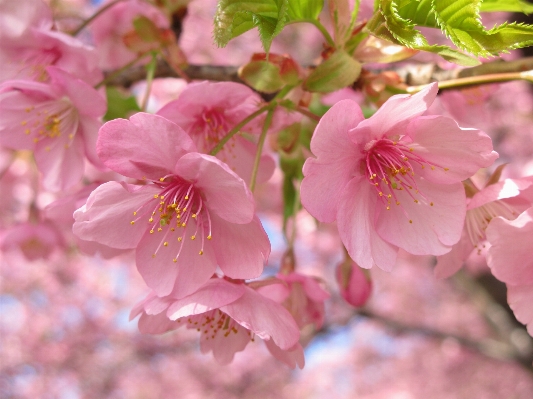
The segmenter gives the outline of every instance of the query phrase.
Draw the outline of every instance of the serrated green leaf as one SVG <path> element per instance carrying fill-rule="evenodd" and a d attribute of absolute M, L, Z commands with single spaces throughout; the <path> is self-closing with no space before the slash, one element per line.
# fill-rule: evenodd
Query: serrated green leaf
<path fill-rule="evenodd" d="M 435 46 L 422 47 L 418 49 L 430 52 L 437 54 L 447 61 L 463 66 L 468 67 L 476 66 L 482 64 L 479 60 L 471 57 L 463 53 L 450 48 L 448 46 L 444 46 L 434 45 Z"/>
<path fill-rule="evenodd" d="M 533 44 L 533 26 L 524 24 L 513 23 L 511 24 L 503 24 L 496 27 L 485 33 L 472 32 L 472 37 L 485 49 L 491 54 L 498 54 L 511 49 L 521 48 L 529 46 Z"/>
<path fill-rule="evenodd" d="M 288 4 L 289 0 L 220 0 L 218 4 L 214 19 L 214 35 L 215 43 L 220 47 L 224 47 L 232 39 L 255 27 L 258 28 L 260 39 L 265 50 L 268 53 L 272 41 L 275 36 L 280 33 L 285 25 L 288 14 Z"/>
<path fill-rule="evenodd" d="M 326 93 L 331 92 L 349 86 L 354 83 L 361 73 L 361 64 L 343 50 L 339 50 L 334 53 L 326 60 L 311 72 L 304 83 L 304 88 L 309 91 L 315 92 Z"/>
<path fill-rule="evenodd" d="M 367 23 L 366 29 L 379 38 L 414 49 L 418 50 L 431 52 L 439 55 L 448 61 L 464 66 L 473 66 L 481 64 L 478 60 L 460 52 L 443 45 L 430 45 L 427 40 L 420 31 L 416 30 L 413 25 L 406 20 L 399 17 L 394 13 L 396 9 L 392 1 L 387 1 L 385 5 L 389 7 L 387 17 L 385 15 L 385 11 L 377 11 Z"/>
<path fill-rule="evenodd" d="M 521 12 L 527 14 L 533 13 L 533 4 L 520 0 L 483 0 L 480 9 L 481 12 L 500 12 L 498 11 L 507 12 Z"/>
<path fill-rule="evenodd" d="M 107 112 L 103 118 L 106 122 L 107 121 L 118 118 L 128 118 L 132 113 L 139 112 L 140 109 L 134 97 L 130 95 L 125 94 L 118 89 L 109 85 L 106 89 L 107 102 L 108 106 Z"/>
<path fill-rule="evenodd" d="M 533 26 L 522 24 L 504 24 L 487 31 L 482 24 L 479 13 L 483 0 L 379 0 L 380 8 L 374 15 L 367 25 L 367 30 L 378 37 L 415 49 L 433 52 L 450 61 L 469 66 L 479 64 L 467 56 L 446 46 L 438 45 L 431 46 L 416 26 L 423 26 L 435 28 L 439 27 L 448 38 L 460 49 L 479 57 L 489 57 L 516 48 L 521 48 L 533 44 Z"/>
<path fill-rule="evenodd" d="M 446 0 L 433 0 L 434 7 L 437 19 L 442 29 L 455 45 L 464 50 L 478 56 L 487 57 L 501 53 L 512 49 L 525 47 L 533 43 L 533 26 L 522 24 L 509 24 L 505 23 L 490 30 L 486 30 L 481 22 L 479 11 L 481 4 L 481 0 L 456 0 L 453 2 Z"/>
<path fill-rule="evenodd" d="M 290 0 L 288 3 L 288 15 L 290 20 L 317 19 L 319 15 L 322 10 L 324 4 L 324 0 Z"/>

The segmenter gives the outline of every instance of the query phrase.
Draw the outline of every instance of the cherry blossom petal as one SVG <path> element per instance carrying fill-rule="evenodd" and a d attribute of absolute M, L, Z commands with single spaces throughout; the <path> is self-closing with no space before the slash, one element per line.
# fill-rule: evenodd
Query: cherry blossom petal
<path fill-rule="evenodd" d="M 100 242 L 114 248 L 125 249 L 136 247 L 147 228 L 143 223 L 130 224 L 134 217 L 133 212 L 140 208 L 148 199 L 158 192 L 157 186 L 137 186 L 116 182 L 108 182 L 98 187 L 89 197 L 86 204 L 74 212 L 75 222 L 73 226 L 73 233 L 84 240 Z"/>
<path fill-rule="evenodd" d="M 97 120 L 93 118 L 88 117 L 84 115 L 79 115 L 79 122 L 80 130 L 82 133 L 82 137 L 84 145 L 85 154 L 90 162 L 94 165 L 102 169 L 104 165 L 98 156 L 96 150 L 96 145 L 98 137 L 98 131 L 102 124 Z"/>
<path fill-rule="evenodd" d="M 213 156 L 197 153 L 189 153 L 180 158 L 177 163 L 175 169 L 176 174 L 185 179 L 192 182 L 197 189 L 201 190 L 205 196 L 206 202 L 206 206 L 220 217 L 228 222 L 233 223 L 244 224 L 248 223 L 253 219 L 255 207 L 253 197 L 243 180 L 230 170 L 229 167 Z"/>
<path fill-rule="evenodd" d="M 529 208 L 514 220 L 510 221 L 500 217 L 494 218 L 490 223 L 486 230 L 487 239 L 492 246 L 489 251 L 487 262 L 495 277 L 508 284 L 515 285 L 533 284 L 533 258 L 531 254 L 533 231 L 533 208 Z"/>
<path fill-rule="evenodd" d="M 260 222 L 256 215 L 249 224 L 234 224 L 226 222 L 214 214 L 211 216 L 212 224 L 212 238 L 211 242 L 215 251 L 218 264 L 226 276 L 236 279 L 252 279 L 260 276 L 262 272 L 264 263 L 267 261 L 271 249 L 269 239 Z"/>
<path fill-rule="evenodd" d="M 78 109 L 81 114 L 96 118 L 102 117 L 105 113 L 107 109 L 106 101 L 98 91 L 83 81 L 76 78 L 63 70 L 53 66 L 48 66 L 46 70 L 52 81 L 52 83 L 60 87 L 72 102 L 75 108 Z"/>
<path fill-rule="evenodd" d="M 339 197 L 344 187 L 354 175 L 356 160 L 360 155 L 347 135 L 347 131 L 363 120 L 363 116 L 360 107 L 354 102 L 350 100 L 343 100 L 334 105 L 321 119 L 311 141 L 311 149 L 317 159 L 308 158 L 303 167 L 304 178 L 301 185 L 301 191 L 302 203 L 307 210 L 319 220 L 326 223 L 334 221 L 337 213 Z M 335 175 L 335 179 L 330 178 Z"/>
<path fill-rule="evenodd" d="M 168 307 L 167 316 L 172 320 L 176 320 L 179 318 L 204 313 L 208 311 L 216 309 L 235 301 L 243 295 L 245 290 L 244 285 L 230 283 L 222 279 L 210 279 L 199 289 L 190 295 L 175 301 Z"/>
<path fill-rule="evenodd" d="M 513 311 L 517 320 L 526 325 L 528 333 L 533 337 L 533 284 L 529 284 L 525 285 L 507 285 L 508 299 L 509 305 Z"/>
<path fill-rule="evenodd" d="M 235 353 L 243 351 L 248 343 L 250 342 L 250 336 L 248 331 L 244 328 L 237 326 L 236 331 L 232 331 L 227 337 L 223 334 L 215 334 L 214 338 L 209 339 L 208 334 L 202 334 L 200 345 L 201 352 L 205 354 L 212 350 L 215 359 L 219 364 L 224 365 L 231 363 L 234 357 Z"/>
<path fill-rule="evenodd" d="M 339 232 L 341 239 L 345 246 L 351 258 L 363 268 L 371 268 L 374 264 L 386 271 L 390 271 L 396 262 L 397 247 L 385 241 L 379 236 L 374 228 L 374 221 L 376 209 L 376 197 L 373 186 L 368 183 L 365 177 L 359 177 L 351 180 L 344 190 L 339 200 L 339 207 L 337 217 Z"/>
<path fill-rule="evenodd" d="M 158 296 L 168 295 L 172 292 L 173 296 L 181 298 L 194 292 L 212 276 L 216 269 L 216 259 L 212 248 L 209 244 L 202 247 L 202 241 L 189 239 L 195 232 L 193 225 L 189 224 L 183 234 L 181 229 L 171 232 L 167 230 L 151 233 L 146 229 L 144 235 L 141 239 L 136 251 L 136 264 L 139 272 L 148 286 L 155 291 Z M 178 241 L 178 234 L 183 237 L 182 242 Z M 163 242 L 169 243 L 166 247 Z M 198 253 L 202 250 L 203 254 Z"/>
<path fill-rule="evenodd" d="M 252 171 L 257 149 L 257 145 L 241 137 L 237 137 L 233 142 L 234 146 L 230 147 L 231 151 L 226 151 L 226 146 L 217 154 L 217 158 L 224 162 L 238 175 L 246 182 L 250 184 Z M 268 154 L 263 154 L 260 158 L 259 168 L 257 172 L 256 183 L 262 183 L 270 179 L 274 171 L 276 165 L 272 156 Z"/>
<path fill-rule="evenodd" d="M 100 130 L 97 145 L 97 154 L 107 167 L 125 176 L 141 179 L 147 178 L 155 180 L 172 173 L 177 159 L 189 152 L 196 150 L 191 138 L 177 125 L 159 116 L 145 113 L 139 113 L 132 116 L 129 120 L 121 119 L 115 119 L 104 124 Z"/>
<path fill-rule="evenodd" d="M 373 116 L 365 120 L 358 125 L 356 129 L 352 129 L 349 133 L 354 142 L 360 143 L 363 137 L 365 142 L 371 139 L 379 139 L 385 136 L 393 137 L 403 133 L 413 118 L 422 115 L 434 101 L 438 91 L 438 83 L 433 83 L 414 95 L 395 95 L 388 99 L 377 111 Z"/>
<path fill-rule="evenodd" d="M 299 340 L 299 330 L 297 325 L 293 318 L 285 308 L 271 300 L 264 297 L 246 286 L 246 290 L 242 297 L 236 301 L 220 308 L 220 310 L 226 313 L 242 326 L 250 330 L 263 339 L 267 340 L 271 338 L 277 346 L 284 350 L 291 348 Z"/>
<path fill-rule="evenodd" d="M 450 251 L 450 246 L 456 244 L 460 238 L 463 229 L 466 210 L 466 200 L 463 185 L 459 183 L 444 185 L 433 184 L 419 177 L 416 181 L 419 192 L 426 200 L 414 200 L 406 190 L 398 191 L 397 196 L 400 205 L 391 204 L 390 210 L 382 209 L 377 220 L 376 229 L 381 237 L 390 243 L 402 248 L 410 253 L 418 255 L 441 255 Z"/>
<path fill-rule="evenodd" d="M 449 277 L 462 268 L 464 262 L 469 256 L 475 248 L 469 237 L 466 229 L 463 229 L 463 232 L 459 241 L 459 242 L 452 247 L 451 251 L 443 255 L 437 257 L 437 263 L 434 270 L 435 277 L 441 279 Z"/>
<path fill-rule="evenodd" d="M 271 340 L 267 340 L 265 343 L 267 348 L 272 355 L 277 359 L 286 364 L 289 368 L 294 369 L 298 366 L 301 370 L 305 365 L 305 361 L 303 349 L 301 345 L 297 343 L 292 347 L 286 350 L 282 350 Z"/>
<path fill-rule="evenodd" d="M 155 315 L 142 314 L 139 320 L 138 325 L 139 331 L 144 334 L 162 334 L 180 327 L 179 324 L 168 319 L 164 313 L 159 314 Z"/>
<path fill-rule="evenodd" d="M 430 181 L 437 183 L 450 184 L 470 177 L 480 168 L 490 166 L 499 155 L 493 151 L 492 141 L 484 132 L 474 129 L 461 129 L 453 119 L 442 116 L 426 116 L 413 119 L 407 128 L 407 132 L 413 143 L 409 145 L 414 154 L 437 166 L 432 168 L 427 166 L 419 171 L 420 175 Z"/>
<path fill-rule="evenodd" d="M 68 140 L 67 136 L 48 139 L 44 139 L 37 144 L 34 154 L 36 163 L 39 169 L 43 174 L 43 185 L 48 189 L 52 191 L 64 190 L 74 185 L 80 181 L 83 175 L 84 169 L 84 163 L 83 152 L 84 154 L 83 140 L 79 135 L 75 135 L 71 143 L 67 144 Z"/>
<path fill-rule="evenodd" d="M 318 282 L 314 277 L 297 273 L 291 273 L 287 275 L 282 275 L 278 274 L 278 278 L 288 282 L 296 282 L 302 284 L 305 291 L 306 296 L 314 301 L 321 302 L 329 298 L 330 297 L 329 293 L 322 288 Z"/>
<path fill-rule="evenodd" d="M 497 200 L 510 198 L 518 196 L 522 190 L 529 188 L 533 183 L 533 182 L 521 179 L 505 179 L 494 184 L 487 186 L 473 196 L 467 205 L 467 209 L 473 209 L 484 205 L 490 202 Z"/>

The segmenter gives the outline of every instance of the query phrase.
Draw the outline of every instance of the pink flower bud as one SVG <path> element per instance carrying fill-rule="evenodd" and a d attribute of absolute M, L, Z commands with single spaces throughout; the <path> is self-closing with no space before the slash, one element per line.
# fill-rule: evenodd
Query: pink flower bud
<path fill-rule="evenodd" d="M 364 305 L 370 297 L 372 290 L 372 282 L 362 269 L 356 264 L 356 263 L 350 262 L 352 263 L 342 263 L 337 266 L 335 273 L 336 279 L 339 285 L 340 293 L 344 300 L 355 307 L 360 307 Z"/>

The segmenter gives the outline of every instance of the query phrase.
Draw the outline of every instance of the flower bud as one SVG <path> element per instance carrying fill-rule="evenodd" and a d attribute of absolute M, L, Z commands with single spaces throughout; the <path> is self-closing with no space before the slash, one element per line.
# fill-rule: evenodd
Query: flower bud
<path fill-rule="evenodd" d="M 346 302 L 355 307 L 360 307 L 364 305 L 370 297 L 372 290 L 372 283 L 370 279 L 366 274 L 364 270 L 359 267 L 355 262 L 343 262 L 338 265 L 335 272 L 336 279 L 339 285 L 340 294 Z"/>

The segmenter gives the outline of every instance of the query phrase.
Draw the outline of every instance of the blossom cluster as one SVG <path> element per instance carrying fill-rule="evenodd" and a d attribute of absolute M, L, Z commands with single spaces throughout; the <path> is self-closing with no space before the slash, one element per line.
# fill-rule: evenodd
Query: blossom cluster
<path fill-rule="evenodd" d="M 308 117 L 311 94 L 295 88 L 284 103 L 278 97 L 269 102 L 242 82 L 188 82 L 177 97 L 153 112 L 137 109 L 116 118 L 111 117 L 103 88 L 111 70 L 124 68 L 154 51 L 131 25 L 133 20 L 148 24 L 165 38 L 171 36 L 169 18 L 161 9 L 139 0 L 119 2 L 95 20 L 90 29 L 95 47 L 57 29 L 49 7 L 39 1 L 23 0 L 14 8 L 12 2 L 0 0 L 0 59 L 5 67 L 0 72 L 0 147 L 15 158 L 32 155 L 40 175 L 35 190 L 44 192 L 49 203 L 40 207 L 38 195 L 26 205 L 26 212 L 9 222 L 2 220 L 0 242 L 2 251 L 20 250 L 30 260 L 51 258 L 54 248 L 66 253 L 71 250 L 107 258 L 118 256 L 131 257 L 150 293 L 131 310 L 130 319 L 137 317 L 140 333 L 161 334 L 184 327 L 198 331 L 202 353 L 212 352 L 218 363 L 227 364 L 258 336 L 272 355 L 291 368 L 304 367 L 304 330 L 318 331 L 326 324 L 325 301 L 331 296 L 321 278 L 300 273 L 293 255 L 287 257 L 275 277 L 264 272 L 273 247 L 262 222 L 261 205 L 253 189 L 284 171 L 284 189 L 300 192 L 286 197 L 298 202 L 285 215 L 283 231 L 287 242 L 287 254 L 292 254 L 300 201 L 305 211 L 320 223 L 335 223 L 345 256 L 334 272 L 340 296 L 353 307 L 363 307 L 371 297 L 373 284 L 368 270 L 375 266 L 389 273 L 396 265 L 400 250 L 413 255 L 436 256 L 435 277 L 447 278 L 459 270 L 472 252 L 487 254 L 487 262 L 494 276 L 508 285 L 510 307 L 533 336 L 533 265 L 529 251 L 533 234 L 533 178 L 499 178 L 504 167 L 498 167 L 483 187 L 474 181 L 480 169 L 491 168 L 498 157 L 490 136 L 480 129 L 461 127 L 453 118 L 429 112 L 438 94 L 438 83 L 427 84 L 416 93 L 387 96 L 371 117 L 365 118 L 360 105 L 351 99 L 336 101 L 319 119 L 307 147 L 290 134 L 310 126 L 295 110 Z M 273 151 L 262 147 L 270 141 Z M 286 168 L 295 159 L 296 168 Z"/>

